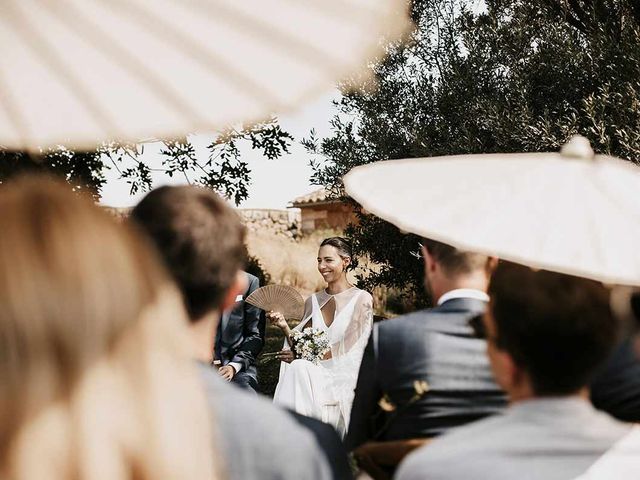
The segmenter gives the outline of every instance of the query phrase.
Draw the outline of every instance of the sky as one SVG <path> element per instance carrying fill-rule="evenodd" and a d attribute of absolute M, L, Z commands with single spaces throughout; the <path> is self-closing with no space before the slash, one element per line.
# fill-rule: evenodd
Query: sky
<path fill-rule="evenodd" d="M 339 97 L 339 92 L 334 89 L 311 103 L 301 106 L 297 111 L 279 115 L 280 123 L 283 129 L 293 135 L 295 140 L 291 146 L 289 154 L 275 160 L 267 160 L 258 151 L 254 151 L 248 146 L 241 149 L 243 160 L 247 161 L 252 172 L 248 199 L 241 204 L 239 208 L 255 208 L 284 209 L 291 200 L 316 190 L 318 186 L 311 185 L 309 181 L 312 171 L 309 165 L 310 157 L 298 141 L 307 136 L 313 127 L 321 139 L 330 133 L 329 122 L 335 112 L 331 100 Z M 128 186 L 124 180 L 119 180 L 117 170 L 105 170 L 107 182 L 103 188 L 101 204 L 119 207 L 135 205 L 145 193 L 143 192 L 133 196 L 129 195 Z M 205 147 L 212 137 L 193 135 L 190 139 L 204 160 L 207 154 Z M 154 174 L 154 186 L 185 183 L 184 179 L 176 177 L 172 178 L 162 174 Z M 160 146 L 146 144 L 143 160 L 152 166 L 157 158 Z M 476 13 L 486 10 L 485 0 L 474 0 L 473 8 Z M 159 166 L 159 160 L 154 163 Z"/>
<path fill-rule="evenodd" d="M 290 201 L 297 197 L 312 192 L 320 187 L 309 184 L 312 171 L 309 165 L 310 156 L 299 143 L 301 139 L 308 136 L 310 130 L 314 128 L 320 138 L 330 134 L 329 123 L 335 111 L 330 101 L 339 96 L 339 92 L 334 90 L 291 113 L 279 116 L 281 127 L 295 137 L 289 153 L 275 160 L 268 160 L 258 151 L 253 150 L 248 146 L 242 148 L 242 159 L 247 161 L 252 172 L 248 199 L 241 204 L 239 208 L 255 208 L 284 209 Z M 108 206 L 123 207 L 135 205 L 145 192 L 133 196 L 129 195 L 128 183 L 118 178 L 117 170 L 111 169 L 105 171 L 107 182 L 103 188 L 101 203 Z M 197 152 L 205 158 L 207 153 L 205 147 L 211 137 L 201 135 L 195 135 L 190 138 Z M 143 160 L 152 164 L 157 161 L 160 144 L 147 144 L 144 149 Z M 171 178 L 163 174 L 154 174 L 154 187 L 169 184 L 182 184 L 187 182 L 182 178 Z"/>

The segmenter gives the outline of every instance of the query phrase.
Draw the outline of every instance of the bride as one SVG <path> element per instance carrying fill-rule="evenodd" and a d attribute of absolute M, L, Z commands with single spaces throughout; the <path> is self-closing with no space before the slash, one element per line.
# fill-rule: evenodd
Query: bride
<path fill-rule="evenodd" d="M 351 285 L 347 280 L 346 272 L 354 266 L 350 245 L 342 237 L 331 237 L 322 241 L 318 254 L 318 270 L 327 283 L 326 289 L 315 293 L 306 300 L 303 319 L 293 330 L 312 328 L 325 332 L 331 346 L 330 350 L 317 365 L 306 360 L 296 359 L 292 350 L 291 331 L 282 314 L 273 311 L 268 314 L 271 323 L 281 329 L 285 336 L 285 348 L 276 355 L 282 361 L 279 379 L 274 396 L 274 402 L 304 415 L 314 417 L 333 425 L 340 434 L 344 435 L 347 429 L 359 367 L 372 325 L 372 298 L 370 294 Z"/>

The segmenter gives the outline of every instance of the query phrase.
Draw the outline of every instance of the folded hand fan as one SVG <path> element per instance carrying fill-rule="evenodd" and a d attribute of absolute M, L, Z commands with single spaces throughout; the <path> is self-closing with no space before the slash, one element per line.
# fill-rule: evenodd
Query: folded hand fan
<path fill-rule="evenodd" d="M 276 311 L 282 313 L 286 319 L 301 320 L 304 313 L 304 300 L 300 293 L 292 287 L 281 285 L 267 285 L 256 290 L 249 295 L 244 301 L 266 311 Z"/>

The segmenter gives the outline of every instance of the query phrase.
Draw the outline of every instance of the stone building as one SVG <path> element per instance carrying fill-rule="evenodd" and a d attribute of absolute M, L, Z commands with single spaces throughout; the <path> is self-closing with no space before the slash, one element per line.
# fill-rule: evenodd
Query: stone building
<path fill-rule="evenodd" d="M 329 198 L 324 188 L 321 188 L 311 193 L 297 198 L 292 201 L 289 208 L 296 208 L 300 209 L 300 216 L 301 220 L 300 227 L 302 234 L 307 234 L 317 230 L 327 229 L 343 231 L 348 224 L 357 221 L 354 212 L 351 206 L 339 200 Z"/>

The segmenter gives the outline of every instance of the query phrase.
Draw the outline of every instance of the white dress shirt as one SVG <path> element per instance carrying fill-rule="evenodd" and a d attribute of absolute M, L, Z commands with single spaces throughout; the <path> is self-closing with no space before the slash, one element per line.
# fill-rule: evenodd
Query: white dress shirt
<path fill-rule="evenodd" d="M 487 293 L 483 291 L 475 289 L 462 288 L 458 289 L 451 290 L 442 295 L 437 302 L 437 306 L 441 305 L 447 301 L 458 298 L 470 298 L 480 300 L 487 302 L 489 301 L 489 297 Z"/>

